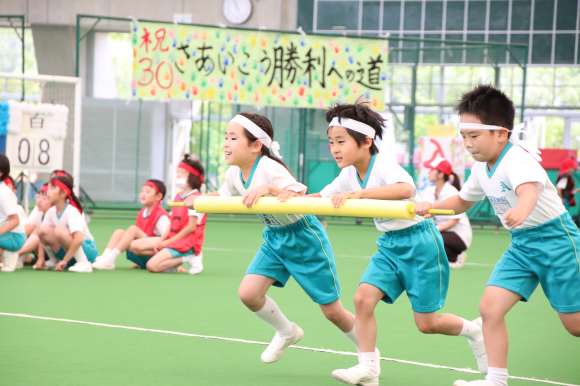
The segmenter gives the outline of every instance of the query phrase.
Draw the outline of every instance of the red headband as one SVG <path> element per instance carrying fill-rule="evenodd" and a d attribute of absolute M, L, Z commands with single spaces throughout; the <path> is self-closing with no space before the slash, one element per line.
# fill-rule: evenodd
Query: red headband
<path fill-rule="evenodd" d="M 65 177 L 68 175 L 65 172 L 61 171 L 58 171 L 54 172 L 55 176 L 58 176 Z"/>
<path fill-rule="evenodd" d="M 63 191 L 64 191 L 67 197 L 70 204 L 74 207 L 82 214 L 83 212 L 81 208 L 76 204 L 75 200 L 72 200 L 71 197 L 72 193 L 71 189 L 62 182 L 54 178 L 49 181 L 49 182 Z"/>
<path fill-rule="evenodd" d="M 188 171 L 190 173 L 194 175 L 199 179 L 202 184 L 205 183 L 205 182 L 202 176 L 201 175 L 200 171 L 191 166 L 182 162 L 180 163 L 179 163 L 178 167 Z"/>
<path fill-rule="evenodd" d="M 40 190 L 42 192 L 47 192 L 48 190 L 48 185 L 43 185 Z"/>
<path fill-rule="evenodd" d="M 163 195 L 163 193 L 162 193 L 157 185 L 150 181 L 146 181 L 144 184 L 144 186 L 149 186 L 153 188 L 159 193 Z"/>
<path fill-rule="evenodd" d="M 15 189 L 14 183 L 8 178 L 7 177 L 4 181 L 6 185 L 12 189 Z"/>

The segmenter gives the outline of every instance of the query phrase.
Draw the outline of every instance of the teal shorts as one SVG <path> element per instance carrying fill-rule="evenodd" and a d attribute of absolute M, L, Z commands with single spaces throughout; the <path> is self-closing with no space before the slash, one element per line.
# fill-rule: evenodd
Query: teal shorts
<path fill-rule="evenodd" d="M 171 248 L 167 248 L 167 249 L 171 254 L 173 258 L 177 258 L 194 254 L 196 254 L 194 249 L 193 248 L 188 251 L 184 252 L 180 252 L 176 250 Z"/>
<path fill-rule="evenodd" d="M 572 220 L 569 213 L 565 212 L 557 218 L 535 227 L 512 231 L 510 246 L 496 265 L 487 285 L 499 287 L 509 290 L 522 296 L 522 301 L 528 301 L 539 283 L 555 311 L 565 313 L 571 313 L 580 311 L 580 236 L 580 232 Z"/>
<path fill-rule="evenodd" d="M 26 238 L 24 233 L 16 233 L 8 232 L 0 236 L 0 248 L 13 252 L 19 251 L 23 247 L 25 243 Z"/>
<path fill-rule="evenodd" d="M 284 287 L 291 275 L 311 299 L 317 304 L 329 304 L 339 299 L 341 294 L 333 252 L 325 230 L 321 223 L 313 215 L 308 215 L 296 223 L 282 227 L 267 227 L 263 232 L 264 241 L 247 270 L 245 274 L 255 274 L 269 277 L 275 280 L 274 286 Z"/>
<path fill-rule="evenodd" d="M 140 267 L 144 269 L 146 269 L 146 265 L 148 261 L 153 257 L 151 256 L 140 256 L 133 253 L 129 250 L 127 250 L 126 253 L 126 258 L 136 264 Z"/>
<path fill-rule="evenodd" d="M 435 226 L 432 219 L 428 219 L 406 229 L 388 232 L 378 238 L 377 243 L 379 252 L 373 255 L 361 282 L 373 285 L 385 293 L 382 300 L 391 305 L 405 290 L 412 305 L 413 311 L 421 313 L 430 313 L 443 308 L 448 290 L 449 280 L 449 265 L 444 248 L 442 236 Z"/>
<path fill-rule="evenodd" d="M 98 255 L 98 251 L 94 240 L 85 239 L 83 242 L 82 247 L 89 262 L 93 263 Z M 66 256 L 66 252 L 61 246 L 59 251 L 54 254 L 58 260 L 62 260 Z M 76 264 L 76 259 L 72 258 L 67 264 L 67 268 L 71 267 L 72 265 Z"/>

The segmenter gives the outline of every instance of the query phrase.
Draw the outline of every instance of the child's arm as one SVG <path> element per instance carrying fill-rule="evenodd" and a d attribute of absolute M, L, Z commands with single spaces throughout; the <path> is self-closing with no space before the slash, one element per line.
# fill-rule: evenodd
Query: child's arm
<path fill-rule="evenodd" d="M 186 226 L 179 232 L 174 236 L 168 239 L 163 239 L 160 244 L 161 248 L 165 248 L 168 245 L 187 236 L 195 231 L 197 224 L 198 217 L 195 215 L 189 217 L 189 221 L 187 226 Z M 165 238 L 168 235 L 164 234 Z"/>
<path fill-rule="evenodd" d="M 534 182 L 528 182 L 518 186 L 516 189 L 516 194 L 518 197 L 518 202 L 515 208 L 511 208 L 506 211 L 503 217 L 503 221 L 510 229 L 514 229 L 523 223 L 533 210 L 537 202 L 538 196 L 538 191 Z"/>
<path fill-rule="evenodd" d="M 157 242 L 154 247 L 154 250 L 155 254 L 159 252 L 164 246 L 162 246 L 163 243 L 166 239 L 167 238 L 170 231 L 171 226 L 168 226 L 163 234 L 163 235 L 160 236 Z"/>
<path fill-rule="evenodd" d="M 421 202 L 417 204 L 414 209 L 415 213 L 420 216 L 424 216 L 426 219 L 435 217 L 427 212 L 431 209 L 445 209 L 454 210 L 456 214 L 460 214 L 465 212 L 471 208 L 474 205 L 475 201 L 468 201 L 464 200 L 458 195 L 451 197 L 446 199 L 435 203 L 425 202 Z"/>
<path fill-rule="evenodd" d="M 0 227 L 0 235 L 6 234 L 7 233 L 11 231 L 18 226 L 20 222 L 18 214 L 13 214 L 8 216 L 9 220 L 7 223 Z"/>
<path fill-rule="evenodd" d="M 347 199 L 360 199 L 365 198 L 383 200 L 397 200 L 408 199 L 412 197 L 414 192 L 414 187 L 405 182 L 399 182 L 393 184 L 372 188 L 355 191 L 345 191 L 339 194 L 334 195 L 331 199 L 334 207 L 337 208 L 344 205 Z"/>
<path fill-rule="evenodd" d="M 55 269 L 57 271 L 63 271 L 66 267 L 68 263 L 74 256 L 74 255 L 82 245 L 84 239 L 82 231 L 77 231 L 72 233 L 72 240 L 70 244 L 67 252 L 63 259 L 58 263 Z"/>
<path fill-rule="evenodd" d="M 282 189 L 272 184 L 265 184 L 248 192 L 243 196 L 242 201 L 248 208 L 257 203 L 261 197 L 269 194 L 280 197 L 280 196 L 284 196 L 287 198 L 293 197 L 297 195 L 303 195 L 306 191 L 298 192 Z"/>

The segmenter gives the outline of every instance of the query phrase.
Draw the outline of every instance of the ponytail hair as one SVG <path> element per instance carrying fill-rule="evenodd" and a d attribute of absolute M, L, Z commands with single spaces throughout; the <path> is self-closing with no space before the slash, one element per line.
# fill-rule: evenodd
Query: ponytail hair
<path fill-rule="evenodd" d="M 55 176 L 49 181 L 49 185 L 50 184 L 57 187 L 66 193 L 70 204 L 76 208 L 82 215 L 83 211 L 81 202 L 75 194 L 73 189 L 74 185 L 73 178 L 66 176 Z M 63 184 L 66 189 L 61 189 L 63 188 L 59 184 Z"/>
<path fill-rule="evenodd" d="M 238 114 L 248 119 L 254 123 L 259 127 L 273 140 L 274 138 L 274 132 L 273 127 L 269 119 L 265 116 L 258 114 L 250 113 L 246 112 L 238 113 Z M 276 157 L 271 154 L 269 149 L 262 143 L 261 151 L 261 155 L 269 158 L 273 160 L 281 165 L 293 176 L 292 172 L 286 164 L 280 159 Z M 246 129 L 244 129 L 244 133 L 249 142 L 252 143 L 258 140 L 255 136 Z"/>
<path fill-rule="evenodd" d="M 189 154 L 185 154 L 181 162 L 182 163 L 195 169 L 199 172 L 199 177 L 193 173 L 189 171 L 188 184 L 190 188 L 198 190 L 202 187 L 200 186 L 205 182 L 204 178 L 205 172 L 201 162 L 195 159 Z"/>
<path fill-rule="evenodd" d="M 460 180 L 458 175 L 454 172 L 452 172 L 453 180 L 451 184 L 454 187 L 459 191 L 461 190 Z M 444 180 L 445 182 L 449 181 L 450 177 L 449 175 L 445 175 L 444 173 Z"/>
<path fill-rule="evenodd" d="M 9 176 L 10 172 L 10 162 L 8 158 L 5 154 L 1 153 L 0 154 L 0 182 L 2 182 Z"/>

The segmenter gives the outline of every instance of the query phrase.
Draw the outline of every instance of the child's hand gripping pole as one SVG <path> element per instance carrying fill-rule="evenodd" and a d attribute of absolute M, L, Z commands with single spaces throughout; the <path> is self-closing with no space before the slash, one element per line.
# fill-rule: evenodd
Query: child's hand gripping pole
<path fill-rule="evenodd" d="M 362 200 L 348 200 L 340 208 L 334 208 L 329 198 L 316 198 L 296 197 L 284 202 L 272 197 L 262 197 L 258 203 L 249 208 L 242 204 L 242 200 L 238 197 L 198 196 L 195 202 L 195 210 L 200 213 L 228 213 L 251 214 L 302 214 L 355 217 L 393 218 L 402 219 L 410 219 L 415 218 L 414 203 L 407 201 L 394 201 L 366 199 Z M 435 210 L 431 209 L 427 212 L 432 215 L 454 215 L 454 210 Z M 184 206 L 184 203 L 170 203 L 169 206 Z"/>

